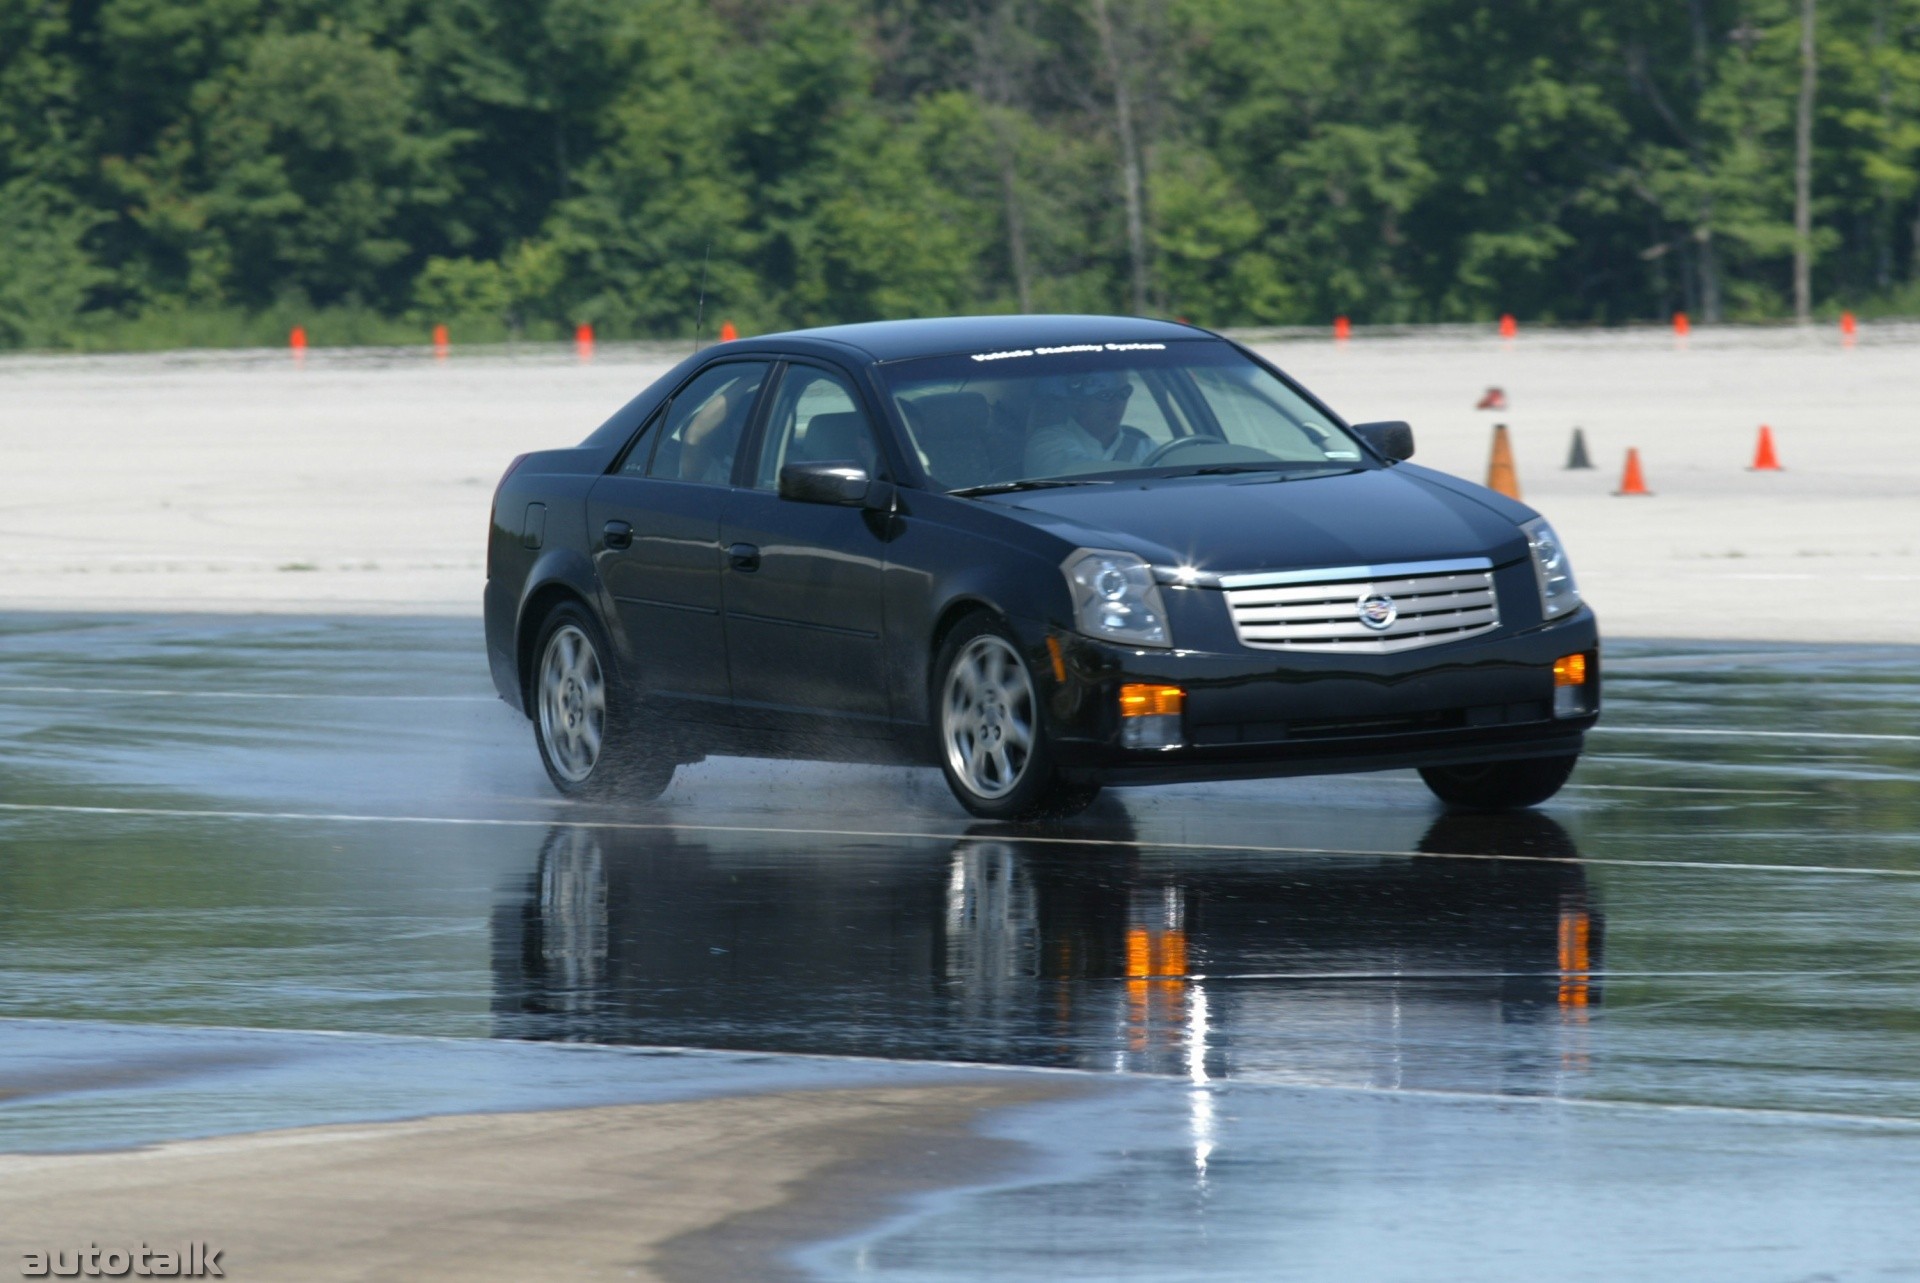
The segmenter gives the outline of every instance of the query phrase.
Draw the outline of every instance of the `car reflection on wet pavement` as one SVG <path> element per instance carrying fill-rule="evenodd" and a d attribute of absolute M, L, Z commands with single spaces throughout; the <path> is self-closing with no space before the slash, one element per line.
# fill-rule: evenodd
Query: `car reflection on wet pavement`
<path fill-rule="evenodd" d="M 944 846 L 920 841 L 886 859 L 795 851 L 791 839 L 703 841 L 680 834 L 558 826 L 545 839 L 522 901 L 505 903 L 495 917 L 495 1033 L 505 1037 L 930 1058 L 1140 1073 L 1484 1091 L 1547 1092 L 1582 1058 L 1587 1009 L 1599 1001 L 1601 926 L 1578 864 L 1422 858 L 1169 858 L 1133 848 L 1034 846 L 985 833 Z M 1558 860 L 1576 856 L 1568 834 L 1545 815 L 1439 817 L 1417 848 L 1445 852 L 1531 849 Z"/>
<path fill-rule="evenodd" d="M 1217 1276 L 1269 1277 L 1276 1235 L 1317 1215 L 1364 1228 L 1397 1216 L 1385 1190 L 1422 1200 L 1406 1222 L 1447 1238 L 1406 1275 L 1633 1277 L 1637 1253 L 1718 1252 L 1688 1277 L 1735 1277 L 1741 1235 L 1778 1239 L 1764 1277 L 1915 1267 L 1920 1235 L 1897 1210 L 1920 1194 L 1920 651 L 1895 648 L 1637 643 L 1610 647 L 1608 713 L 1568 791 L 1537 813 L 1479 817 L 1443 814 L 1409 774 L 1110 792 L 1084 817 L 1046 829 L 974 825 L 930 772 L 715 759 L 686 770 L 658 805 L 585 807 L 548 794 L 519 718 L 488 694 L 472 621 L 16 616 L 0 623 L 0 1016 L 17 1054 L 0 1056 L 0 1147 L 96 1145 L 315 1121 L 610 1100 L 631 1089 L 632 1055 L 546 1065 L 550 1043 L 854 1057 L 891 1075 L 962 1063 L 1081 1072 L 1103 1095 L 987 1123 L 1045 1154 L 1016 1187 L 974 1192 L 817 1253 L 819 1272 L 960 1278 L 984 1235 L 1018 1275 L 1068 1219 L 1090 1240 L 1130 1217 L 1162 1235 L 1131 1272 L 1170 1278 L 1185 1251 Z M 1489 1266 L 1469 1250 L 1499 1209 L 1461 1201 L 1496 1188 L 1512 1198 L 1584 1199 L 1595 1257 L 1578 1271 L 1559 1268 L 1562 1238 Z M 674 1071 L 728 1092 L 761 1061 L 719 1058 Z M 1308 1192 L 1319 1162 L 1368 1199 L 1337 1209 Z M 451 1037 L 315 1044 L 278 1029 Z M 1330 1278 L 1356 1258 L 1287 1240 Z M 171 1066 L 164 1075 L 108 1072 L 116 1058 Z M 1093 1251 L 1079 1277 L 1129 1273 Z M 1217 1219 L 1230 1204 L 1267 1230 Z"/>

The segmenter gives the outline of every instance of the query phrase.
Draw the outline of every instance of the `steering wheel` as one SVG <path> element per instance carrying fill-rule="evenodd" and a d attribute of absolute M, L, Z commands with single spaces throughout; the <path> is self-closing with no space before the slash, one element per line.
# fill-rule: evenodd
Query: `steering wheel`
<path fill-rule="evenodd" d="M 1137 466 L 1146 467 L 1160 465 L 1184 450 L 1196 448 L 1212 449 L 1229 444 L 1217 438 L 1197 435 L 1174 438 L 1156 448 L 1141 460 Z"/>

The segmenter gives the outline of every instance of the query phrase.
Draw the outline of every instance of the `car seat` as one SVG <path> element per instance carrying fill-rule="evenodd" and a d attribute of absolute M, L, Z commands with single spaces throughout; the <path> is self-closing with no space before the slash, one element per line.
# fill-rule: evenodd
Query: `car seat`
<path fill-rule="evenodd" d="M 1024 380 L 1014 388 L 1025 385 L 1026 395 L 1022 397 L 1010 393 L 993 403 L 987 435 L 987 445 L 992 481 L 1016 481 L 1026 475 L 1025 460 L 1027 443 L 1034 428 L 1039 425 L 1034 412 L 1039 399 L 1031 393 L 1032 380 Z"/>
<path fill-rule="evenodd" d="M 875 471 L 876 457 L 871 435 L 862 415 L 855 411 L 816 414 L 811 418 L 801 439 L 796 443 L 788 458 L 790 463 L 851 461 L 871 474 Z"/>
<path fill-rule="evenodd" d="M 983 484 L 992 479 L 987 440 L 989 409 L 986 398 L 978 392 L 953 392 L 930 395 L 903 402 L 916 443 L 925 458 L 929 475 L 939 488 L 953 490 Z"/>

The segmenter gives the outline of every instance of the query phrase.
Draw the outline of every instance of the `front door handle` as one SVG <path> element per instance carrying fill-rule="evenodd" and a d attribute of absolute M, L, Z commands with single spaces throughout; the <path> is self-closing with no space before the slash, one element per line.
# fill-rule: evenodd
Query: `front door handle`
<path fill-rule="evenodd" d="M 622 550 L 630 547 L 632 540 L 632 528 L 629 523 L 617 520 L 607 521 L 603 529 L 604 544 L 608 549 Z"/>
<path fill-rule="evenodd" d="M 744 572 L 756 571 L 760 565 L 760 549 L 754 545 L 743 543 L 736 543 L 729 546 L 728 551 L 729 562 L 733 569 Z"/>

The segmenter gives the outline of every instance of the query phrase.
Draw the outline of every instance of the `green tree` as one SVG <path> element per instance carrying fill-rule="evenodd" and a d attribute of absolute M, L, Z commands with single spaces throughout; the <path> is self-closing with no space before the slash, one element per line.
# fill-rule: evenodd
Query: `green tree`
<path fill-rule="evenodd" d="M 690 335 L 704 282 L 710 313 L 747 329 L 951 310 L 1152 310 L 1219 324 L 1486 319 L 1507 310 L 1532 318 L 1618 322 L 1685 309 L 1705 319 L 1783 316 L 1792 279 L 1799 0 L 642 0 L 0 0 L 0 344 L 81 342 L 104 333 L 248 338 L 329 307 L 364 335 L 442 317 L 543 333 L 587 319 L 614 333 Z M 1810 207 L 1815 301 L 1868 309 L 1920 309 L 1920 0 L 1821 0 Z"/>
<path fill-rule="evenodd" d="M 1422 139 L 1422 157 L 1435 178 L 1408 219 L 1420 228 L 1421 288 L 1436 319 L 1484 319 L 1505 310 L 1549 319 L 1618 320 L 1645 314 L 1651 304 L 1638 263 L 1643 240 L 1631 217 L 1631 132 L 1617 70 L 1625 58 L 1606 8 L 1578 0 L 1422 0 L 1414 7 L 1412 57 L 1420 75 L 1410 106 Z"/>
<path fill-rule="evenodd" d="M 1920 0 L 1827 0 L 1822 56 L 1822 167 L 1828 218 L 1839 235 L 1832 270 L 1853 296 L 1894 291 L 1902 281 L 1913 281 L 1920 262 Z M 1920 303 L 1920 290 L 1909 290 L 1909 297 Z"/>
<path fill-rule="evenodd" d="M 74 34 L 67 8 L 14 0 L 0 0 L 0 346 L 52 346 L 68 341 L 77 330 L 82 313 L 106 278 L 94 259 L 88 242 L 106 215 L 88 205 L 78 189 L 86 175 L 95 130 L 84 111 L 80 63 L 74 52 Z"/>
<path fill-rule="evenodd" d="M 1007 299 L 994 299 L 982 285 L 999 208 L 939 181 L 928 181 L 963 135 L 980 127 L 972 105 L 947 96 L 929 100 L 898 126 L 874 116 L 851 116 L 818 170 L 817 193 L 798 202 L 801 216 L 790 221 L 783 250 L 794 264 L 787 311 L 792 321 L 805 324 L 937 314 L 1006 306 Z"/>
<path fill-rule="evenodd" d="M 398 55 L 355 33 L 319 29 L 299 34 L 265 34 L 252 43 L 243 64 L 195 92 L 195 106 L 206 126 L 201 145 L 206 222 L 230 247 L 232 267 L 228 296 L 256 304 L 295 290 L 321 302 L 352 297 L 395 303 L 405 301 L 407 281 L 391 270 L 409 253 L 410 246 L 395 234 L 394 221 L 407 207 L 441 205 L 449 194 L 433 170 L 447 142 L 421 130 Z"/>
<path fill-rule="evenodd" d="M 0 346 L 57 347 L 75 338 L 91 292 L 109 278 L 86 250 L 86 237 L 107 216 L 76 206 L 67 194 L 28 176 L 0 184 Z"/>
<path fill-rule="evenodd" d="M 1216 162 L 1261 222 L 1257 253 L 1272 264 L 1274 283 L 1226 304 L 1222 315 L 1256 323 L 1324 321 L 1340 313 L 1371 321 L 1415 320 L 1420 308 L 1412 278 L 1418 230 L 1408 215 L 1433 181 L 1418 131 L 1405 119 L 1412 76 L 1407 5 L 1370 0 L 1248 0 L 1191 0 L 1185 12 L 1194 49 L 1178 111 L 1192 140 Z M 1185 219 L 1200 217 L 1208 202 L 1185 198 Z M 1163 235 L 1183 235 L 1169 205 Z M 1284 31 L 1288 56 L 1275 58 L 1273 45 Z M 1212 199 L 1232 205 L 1224 191 Z"/>
<path fill-rule="evenodd" d="M 732 118 L 742 87 L 741 51 L 730 48 L 726 28 L 702 6 L 683 0 L 643 0 L 609 37 L 613 58 L 632 69 L 624 89 L 606 109 L 606 142 L 574 173 L 570 194 L 556 202 L 532 252 L 552 265 L 543 295 L 521 300 L 531 313 L 559 322 L 586 321 L 628 332 L 691 335 L 703 292 L 715 308 L 756 329 L 769 324 L 778 311 L 759 286 L 751 264 L 761 240 L 749 223 L 755 200 L 734 151 Z"/>

